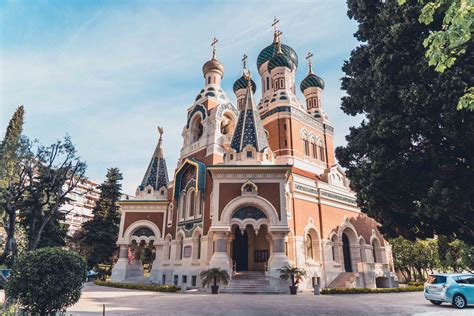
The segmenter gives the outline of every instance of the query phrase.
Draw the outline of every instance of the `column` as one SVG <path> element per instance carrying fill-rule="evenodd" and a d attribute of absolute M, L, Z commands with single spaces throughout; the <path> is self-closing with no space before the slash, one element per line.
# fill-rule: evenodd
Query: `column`
<path fill-rule="evenodd" d="M 120 244 L 119 247 L 119 257 L 112 270 L 112 273 L 111 278 L 112 282 L 120 282 L 126 280 L 130 265 L 128 263 L 128 245 L 126 244 Z"/>
<path fill-rule="evenodd" d="M 268 262 L 269 268 L 268 273 L 272 276 L 278 278 L 280 274 L 279 269 L 290 264 L 289 260 L 285 252 L 285 239 L 288 233 L 284 231 L 277 231 L 275 232 L 271 232 L 272 240 L 272 252 Z"/>
<path fill-rule="evenodd" d="M 230 273 L 231 271 L 230 261 L 229 257 L 227 253 L 227 232 L 214 232 L 213 236 L 215 244 L 215 251 L 211 258 L 210 263 L 210 268 L 220 268 L 226 270 Z"/>
<path fill-rule="evenodd" d="M 156 241 L 153 245 L 153 246 L 155 250 L 155 259 L 153 262 L 152 269 L 150 273 L 150 280 L 157 283 L 162 282 L 161 273 L 162 275 L 162 263 L 164 260 L 164 242 L 162 241 Z"/>

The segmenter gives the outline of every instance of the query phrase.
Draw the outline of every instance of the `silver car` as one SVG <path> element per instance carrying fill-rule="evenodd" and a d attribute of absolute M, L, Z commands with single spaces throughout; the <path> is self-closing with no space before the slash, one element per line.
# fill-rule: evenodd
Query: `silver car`
<path fill-rule="evenodd" d="M 461 309 L 462 308 L 469 304 L 474 304 L 474 274 L 464 274 L 434 274 L 429 276 L 426 283 L 424 285 L 424 295 L 427 300 L 436 305 L 440 305 L 444 302 L 450 303 L 454 306 Z"/>

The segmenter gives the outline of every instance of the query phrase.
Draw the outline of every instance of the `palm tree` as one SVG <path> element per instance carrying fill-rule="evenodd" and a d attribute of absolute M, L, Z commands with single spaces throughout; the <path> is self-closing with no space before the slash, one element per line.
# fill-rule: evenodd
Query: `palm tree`
<path fill-rule="evenodd" d="M 289 279 L 291 280 L 290 293 L 292 294 L 296 294 L 297 286 L 297 285 L 306 275 L 306 271 L 297 267 L 292 267 L 288 265 L 280 269 L 279 268 L 280 273 L 280 277 L 281 279 L 286 281 Z"/>
<path fill-rule="evenodd" d="M 211 286 L 212 294 L 217 294 L 219 285 L 218 287 L 217 282 L 224 284 L 222 285 L 227 285 L 229 282 L 230 277 L 226 270 L 225 270 L 218 268 L 211 268 L 200 273 L 202 287 L 209 287 L 210 284 Z"/>

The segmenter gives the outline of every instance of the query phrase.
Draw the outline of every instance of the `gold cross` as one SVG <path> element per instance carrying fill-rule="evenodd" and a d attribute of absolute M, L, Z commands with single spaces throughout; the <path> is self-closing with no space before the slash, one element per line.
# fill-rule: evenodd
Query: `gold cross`
<path fill-rule="evenodd" d="M 280 23 L 279 19 L 276 18 L 278 17 L 274 17 L 273 21 L 272 26 L 274 29 L 275 34 L 278 30 L 279 26 L 279 21 Z"/>
<path fill-rule="evenodd" d="M 306 57 L 307 62 L 308 60 L 309 73 L 312 73 L 312 57 L 314 56 L 313 53 L 309 52 L 308 53 Z"/>
<path fill-rule="evenodd" d="M 214 37 L 211 43 L 212 49 L 212 59 L 215 59 L 216 55 L 216 44 L 217 44 L 219 40 L 215 37 Z"/>
<path fill-rule="evenodd" d="M 247 59 L 248 57 L 245 53 L 242 58 L 243 66 L 244 71 L 246 68 L 247 70 Z"/>

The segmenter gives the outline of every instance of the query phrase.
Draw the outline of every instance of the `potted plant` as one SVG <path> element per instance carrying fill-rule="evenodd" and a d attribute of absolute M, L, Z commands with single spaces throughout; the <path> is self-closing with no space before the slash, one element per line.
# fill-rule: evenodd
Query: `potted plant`
<path fill-rule="evenodd" d="M 230 277 L 226 270 L 225 270 L 218 268 L 211 268 L 200 273 L 202 287 L 209 287 L 211 284 L 210 288 L 211 287 L 212 294 L 218 294 L 218 290 L 219 286 L 217 284 L 218 282 L 227 285 L 229 282 Z"/>
<path fill-rule="evenodd" d="M 295 295 L 297 294 L 297 286 L 300 281 L 305 277 L 306 273 L 306 271 L 297 267 L 290 267 L 289 265 L 279 269 L 280 273 L 280 278 L 286 281 L 289 279 L 291 280 L 291 285 L 289 286 L 290 292 L 290 294 Z"/>

